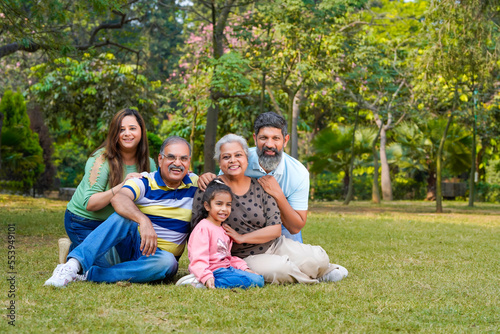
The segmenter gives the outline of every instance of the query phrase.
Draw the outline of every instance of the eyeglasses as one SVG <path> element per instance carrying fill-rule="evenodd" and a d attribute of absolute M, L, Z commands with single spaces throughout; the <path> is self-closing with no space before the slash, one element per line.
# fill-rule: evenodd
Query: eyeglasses
<path fill-rule="evenodd" d="M 162 153 L 161 154 L 167 161 L 167 162 L 171 163 L 177 161 L 175 160 L 179 160 L 183 163 L 187 163 L 189 160 L 189 156 L 177 156 L 170 154 L 166 155 Z"/>

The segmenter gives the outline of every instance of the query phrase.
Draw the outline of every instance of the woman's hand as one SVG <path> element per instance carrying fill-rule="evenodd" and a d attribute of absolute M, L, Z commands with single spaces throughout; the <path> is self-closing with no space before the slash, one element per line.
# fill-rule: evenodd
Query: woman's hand
<path fill-rule="evenodd" d="M 233 239 L 234 242 L 238 244 L 242 244 L 243 243 L 244 235 L 240 234 L 230 227 L 228 224 L 224 223 L 223 222 L 222 226 L 228 236 Z"/>
<path fill-rule="evenodd" d="M 261 275 L 259 274 L 258 273 L 254 271 L 249 268 L 244 271 L 258 275 Z"/>
<path fill-rule="evenodd" d="M 214 278 L 210 278 L 205 282 L 205 286 L 210 289 L 215 289 L 214 280 Z"/>
<path fill-rule="evenodd" d="M 130 179 L 135 178 L 142 178 L 142 177 L 141 173 L 133 172 L 128 174 L 127 175 L 124 180 L 124 182 Z"/>

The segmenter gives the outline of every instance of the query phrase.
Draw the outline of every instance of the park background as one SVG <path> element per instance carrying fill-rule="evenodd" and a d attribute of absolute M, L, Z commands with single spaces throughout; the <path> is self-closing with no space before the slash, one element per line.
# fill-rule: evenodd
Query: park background
<path fill-rule="evenodd" d="M 367 1 L 349 0 L 203 1 L 143 0 L 35 1 L 9 0 L 0 2 L 0 217 L 2 248 L 0 291 L 0 332 L 38 333 L 53 332 L 135 333 L 140 332 L 280 333 L 385 332 L 498 332 L 500 325 L 499 275 L 500 271 L 499 100 L 499 1 Z M 111 115 L 125 107 L 136 107 L 146 119 L 153 159 L 163 139 L 174 133 L 188 139 L 193 145 L 192 169 L 198 173 L 217 169 L 212 159 L 214 142 L 227 132 L 239 133 L 252 143 L 252 125 L 259 112 L 274 111 L 288 119 L 291 140 L 286 150 L 306 165 L 311 174 L 311 199 L 308 220 L 303 232 L 305 242 L 323 246 L 333 261 L 349 269 L 349 277 L 335 284 L 266 286 L 262 289 L 209 291 L 164 285 L 75 283 L 63 290 L 43 286 L 58 260 L 57 239 L 64 236 L 63 216 L 67 201 L 44 198 L 58 189 L 76 187 L 82 178 L 86 158 L 104 140 Z M 15 267 L 9 268 L 5 257 L 9 246 L 15 247 Z M 16 326 L 10 326 L 7 307 L 15 303 Z M 187 274 L 187 256 L 182 255 L 178 277 Z M 15 291 L 12 297 L 8 278 L 15 269 Z"/>
<path fill-rule="evenodd" d="M 311 200 L 371 200 L 375 203 L 392 199 L 436 200 L 436 211 L 442 211 L 442 198 L 467 200 L 471 207 L 475 201 L 500 202 L 500 135 L 498 31 L 499 1 L 393 1 L 335 0 L 313 1 L 300 0 L 254 1 L 148 1 L 94 0 L 82 3 L 51 0 L 47 1 L 7 1 L 0 4 L 0 97 L 1 161 L 0 184 L 2 190 L 39 196 L 62 187 L 76 187 L 82 178 L 86 159 L 105 137 L 109 120 L 116 111 L 125 107 L 136 107 L 146 119 L 153 158 L 157 157 L 159 145 L 169 135 L 181 135 L 193 145 L 193 170 L 198 173 L 217 170 L 212 158 L 214 144 L 222 135 L 232 132 L 244 136 L 252 146 L 252 126 L 256 116 L 263 111 L 274 111 L 288 118 L 290 138 L 287 151 L 306 165 L 311 173 Z"/>

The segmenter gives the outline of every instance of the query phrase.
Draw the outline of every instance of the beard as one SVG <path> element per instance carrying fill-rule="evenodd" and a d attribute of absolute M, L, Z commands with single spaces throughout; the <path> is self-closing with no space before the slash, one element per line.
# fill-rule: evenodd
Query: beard
<path fill-rule="evenodd" d="M 274 148 L 271 148 L 263 146 L 262 150 L 257 147 L 257 151 L 259 163 L 262 168 L 267 171 L 271 171 L 276 169 L 280 162 L 282 158 L 282 156 L 283 150 L 278 150 Z M 275 153 L 275 155 L 271 156 L 265 154 L 265 151 L 271 151 Z"/>

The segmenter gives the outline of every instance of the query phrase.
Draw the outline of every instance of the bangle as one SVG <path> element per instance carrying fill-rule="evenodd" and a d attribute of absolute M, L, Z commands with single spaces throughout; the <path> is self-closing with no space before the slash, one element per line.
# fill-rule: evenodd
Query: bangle
<path fill-rule="evenodd" d="M 115 195 L 112 187 L 111 189 L 112 195 L 114 196 Z"/>

